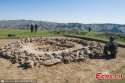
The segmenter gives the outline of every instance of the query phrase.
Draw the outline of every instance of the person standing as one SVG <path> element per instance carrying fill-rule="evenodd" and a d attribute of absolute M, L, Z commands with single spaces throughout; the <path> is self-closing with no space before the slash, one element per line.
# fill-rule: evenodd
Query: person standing
<path fill-rule="evenodd" d="M 36 23 L 34 27 L 35 27 L 35 31 L 36 33 L 38 29 L 38 25 Z"/>
<path fill-rule="evenodd" d="M 91 32 L 91 27 L 89 27 L 89 32 Z"/>
<path fill-rule="evenodd" d="M 30 25 L 31 33 L 34 31 L 34 26 L 32 24 Z"/>

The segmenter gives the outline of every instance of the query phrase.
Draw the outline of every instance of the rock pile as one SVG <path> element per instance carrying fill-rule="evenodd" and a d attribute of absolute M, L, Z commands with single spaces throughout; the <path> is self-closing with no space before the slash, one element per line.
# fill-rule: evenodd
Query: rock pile
<path fill-rule="evenodd" d="M 1 48 L 0 51 L 0 57 L 5 58 L 9 60 L 13 63 L 18 63 L 21 67 L 30 68 L 35 67 L 33 66 L 38 66 L 42 65 L 49 66 L 62 62 L 67 63 L 79 61 L 82 61 L 89 57 L 89 56 L 102 55 L 103 47 L 104 46 L 99 43 L 100 42 L 88 41 L 82 39 L 70 38 L 50 38 L 36 37 L 32 37 L 30 38 L 24 38 L 20 40 L 22 41 L 18 41 L 15 43 L 11 43 L 6 46 Z M 23 50 L 24 46 L 29 43 L 34 45 L 37 47 L 33 49 L 36 52 L 30 52 L 27 50 Z M 72 42 L 76 43 L 77 44 L 81 44 L 83 48 L 71 50 L 68 50 L 69 48 L 73 48 L 75 46 Z M 49 45 L 49 47 L 44 46 L 46 45 Z M 52 48 L 48 48 L 52 46 L 54 47 Z M 28 48 L 26 49 L 31 49 L 32 47 Z M 65 51 L 66 49 L 69 51 Z M 61 52 L 56 52 L 59 51 Z M 37 52 L 39 53 L 36 53 Z"/>

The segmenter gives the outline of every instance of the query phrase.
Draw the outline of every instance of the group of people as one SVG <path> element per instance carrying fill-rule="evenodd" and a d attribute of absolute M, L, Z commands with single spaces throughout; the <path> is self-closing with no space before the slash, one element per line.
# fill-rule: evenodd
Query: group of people
<path fill-rule="evenodd" d="M 32 24 L 30 25 L 31 33 L 34 32 L 34 29 L 36 33 L 38 29 L 38 25 L 36 24 L 34 25 Z"/>

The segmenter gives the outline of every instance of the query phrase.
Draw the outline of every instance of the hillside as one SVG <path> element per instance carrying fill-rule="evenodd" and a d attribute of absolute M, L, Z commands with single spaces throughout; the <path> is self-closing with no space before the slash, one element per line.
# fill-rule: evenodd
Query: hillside
<path fill-rule="evenodd" d="M 40 21 L 26 20 L 3 20 L 5 21 L 1 20 L 0 23 L 0 28 L 9 29 L 25 29 L 25 30 L 29 29 L 29 26 L 31 23 L 36 24 L 39 26 L 39 29 L 48 29 L 46 30 L 51 29 L 73 29 L 86 30 L 84 31 L 88 30 L 89 27 L 94 31 L 110 32 L 120 32 L 125 33 L 125 25 L 117 24 L 107 24 L 109 23 L 105 24 L 89 24 L 75 23 L 60 23 L 52 22 Z"/>

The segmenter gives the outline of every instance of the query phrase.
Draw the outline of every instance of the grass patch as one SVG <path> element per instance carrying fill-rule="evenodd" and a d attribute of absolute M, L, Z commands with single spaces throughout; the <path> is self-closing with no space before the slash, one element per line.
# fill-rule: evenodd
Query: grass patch
<path fill-rule="evenodd" d="M 67 35 L 77 37 L 83 37 L 97 39 L 107 41 L 108 40 L 110 36 L 115 36 L 116 40 L 119 44 L 125 44 L 124 41 L 125 43 L 125 35 L 124 35 L 120 33 L 111 33 L 97 32 L 82 32 L 79 34 L 65 34 Z"/>
<path fill-rule="evenodd" d="M 34 36 L 57 36 L 57 34 L 53 34 L 55 33 L 51 30 L 38 30 L 38 32 L 35 32 L 31 33 L 30 30 L 21 30 L 7 29 L 0 29 L 0 38 L 9 38 L 8 35 L 9 34 L 14 34 L 17 36 L 15 38 L 27 37 Z M 59 34 L 58 35 L 59 37 Z"/>

